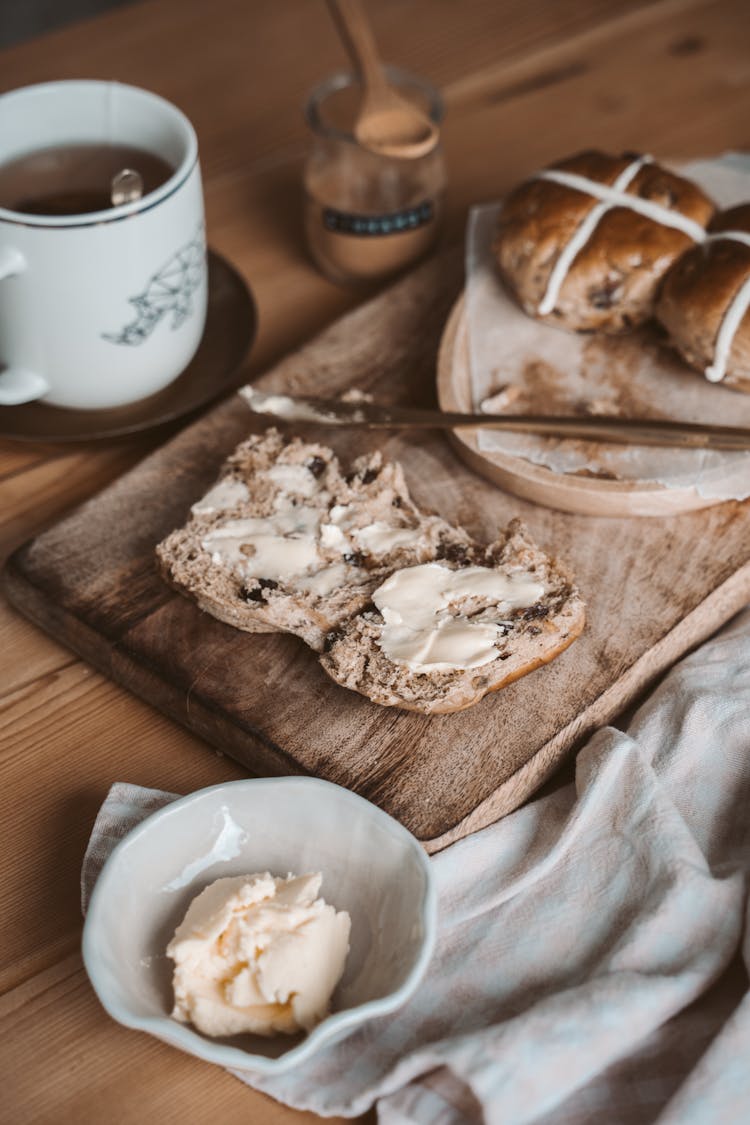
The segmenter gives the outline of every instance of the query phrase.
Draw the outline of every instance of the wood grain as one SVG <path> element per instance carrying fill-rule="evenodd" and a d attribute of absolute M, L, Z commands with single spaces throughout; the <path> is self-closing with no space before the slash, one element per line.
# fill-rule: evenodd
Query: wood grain
<path fill-rule="evenodd" d="M 465 469 L 439 434 L 368 435 L 364 441 L 403 463 L 411 490 L 420 502 L 487 541 L 519 512 L 543 547 L 573 569 L 589 609 L 585 635 L 555 661 L 461 714 L 433 717 L 383 709 L 329 681 L 307 647 L 290 636 L 243 634 L 214 620 L 171 591 L 154 572 L 154 545 L 183 519 L 238 439 L 263 425 L 235 398 L 221 405 L 95 499 L 13 557 L 6 580 L 13 603 L 107 673 L 258 773 L 305 772 L 345 785 L 387 809 L 433 851 L 512 810 L 535 790 L 579 738 L 610 718 L 685 649 L 713 631 L 750 597 L 750 504 L 729 504 L 660 521 L 603 520 L 572 516 L 523 503 L 496 490 Z M 379 401 L 432 400 L 436 351 L 444 319 L 460 280 L 460 260 L 452 254 L 430 263 L 333 326 L 259 380 L 264 389 L 330 394 L 354 385 L 373 391 Z M 345 463 L 362 450 L 363 432 L 313 431 L 315 437 L 332 443 Z"/>
<path fill-rule="evenodd" d="M 264 1125 L 288 1125 L 319 1120 L 315 1115 L 291 1110 L 246 1087 L 216 1067 L 176 1051 L 146 1035 L 120 1027 L 98 1006 L 77 952 L 70 953 L 27 985 L 0 998 L 0 1020 L 8 1030 L 4 1034 L 4 1099 L 7 1106 L 24 1107 L 23 1121 L 54 1121 L 63 1125 L 92 1125 L 109 1119 L 119 1125 L 138 1125 L 155 1120 L 166 1123 L 209 1121 L 208 1112 L 185 1113 L 179 1106 L 210 1107 L 216 1121 L 245 1125 L 249 1120 Z M 36 1068 L 28 1063 L 36 1058 L 43 1059 L 45 1082 L 40 1084 Z M 52 1116 L 48 1089 L 55 1090 L 61 1108 Z M 343 1117 L 326 1118 L 335 1125 L 343 1125 Z M 374 1115 L 367 1115 L 360 1120 L 374 1122 Z"/>
<path fill-rule="evenodd" d="M 29 529 L 40 530 L 64 509 L 79 502 L 91 492 L 91 472 L 90 459 L 85 452 L 77 450 L 56 456 L 41 458 L 22 471 L 8 473 L 3 483 L 3 505 L 0 514 L 0 558 L 18 540 L 21 531 L 28 536 Z M 123 444 L 115 445 L 98 454 L 97 477 L 99 486 L 118 476 L 132 464 L 132 452 Z"/>
<path fill-rule="evenodd" d="M 0 788 L 0 835 L 6 860 L 0 876 L 6 996 L 14 1009 L 1 1011 L 0 1068 L 13 1079 L 4 1092 L 3 1110 L 11 1120 L 80 1125 L 151 1120 L 209 1122 L 218 1104 L 226 1121 L 303 1121 L 305 1116 L 283 1109 L 226 1075 L 115 1025 L 103 1015 L 81 977 L 78 991 L 54 990 L 49 973 L 66 972 L 80 933 L 76 876 L 95 810 L 115 778 L 183 792 L 242 775 L 243 769 L 115 684 L 94 673 L 5 605 L 0 613 L 0 702 L 3 738 L 15 747 Z M 603 0 L 453 0 L 381 0 L 368 6 L 385 57 L 441 84 L 447 107 L 443 136 L 448 172 L 446 237 L 462 239 L 467 205 L 495 198 L 538 165 L 592 143 L 615 149 L 645 148 L 664 157 L 700 156 L 731 148 L 750 148 L 750 29 L 746 0 L 661 0 L 655 3 Z M 303 247 L 299 184 L 307 142 L 300 106 L 310 85 L 346 62 L 320 2 L 259 0 L 149 0 L 1 53 L 0 89 L 63 77 L 111 77 L 147 86 L 176 101 L 198 125 L 206 194 L 209 240 L 247 275 L 258 301 L 261 327 L 248 370 L 257 373 L 361 300 L 361 293 L 336 288 L 314 272 Z M 81 459 L 42 473 L 43 465 L 72 451 L 0 441 L 0 511 L 5 512 L 4 550 L 10 550 L 157 448 L 164 434 L 143 434 L 119 445 L 79 448 Z M 15 1008 L 28 1009 L 22 1035 L 12 1033 Z M 50 1064 L 49 1012 L 54 1014 L 54 1065 Z M 53 702 L 47 677 L 62 668 Z M 86 691 L 74 670 L 89 672 Z M 24 938 L 31 927 L 33 951 Z"/>
<path fill-rule="evenodd" d="M 0 969 L 0 992 L 23 981 L 53 961 L 59 951 L 78 947 L 81 925 L 79 875 L 81 862 L 96 814 L 112 783 L 118 779 L 181 793 L 245 775 L 239 767 L 205 748 L 204 744 L 138 700 L 134 700 L 87 665 L 76 660 L 20 686 L 5 697 L 0 714 L 0 764 L 4 779 L 4 813 L 0 826 L 0 849 L 14 860 L 0 871 L 0 891 L 4 905 L 0 923 L 0 946 L 4 952 Z M 180 763 L 165 782 L 165 762 Z"/>

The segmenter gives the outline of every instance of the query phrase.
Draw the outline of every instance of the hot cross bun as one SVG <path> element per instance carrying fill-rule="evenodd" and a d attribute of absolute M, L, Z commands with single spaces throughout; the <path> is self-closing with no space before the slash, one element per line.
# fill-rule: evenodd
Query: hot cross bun
<path fill-rule="evenodd" d="M 712 381 L 723 383 L 750 394 L 750 204 L 744 204 L 718 214 L 711 225 L 706 241 L 682 256 L 665 277 L 656 309 L 658 319 L 670 334 L 671 341 L 686 361 Z"/>
<path fill-rule="evenodd" d="M 669 171 L 646 157 L 628 153 L 616 156 L 589 150 L 558 162 L 525 181 L 506 198 L 500 212 L 493 249 L 501 275 L 527 314 L 574 331 L 621 332 L 637 325 L 652 317 L 658 283 L 675 260 L 704 236 L 704 229 L 714 213 L 714 204 L 694 183 Z"/>

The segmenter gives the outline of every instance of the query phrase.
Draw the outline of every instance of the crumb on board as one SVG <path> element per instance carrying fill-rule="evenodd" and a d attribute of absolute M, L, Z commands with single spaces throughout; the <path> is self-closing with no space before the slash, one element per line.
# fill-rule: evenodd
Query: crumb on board
<path fill-rule="evenodd" d="M 509 384 L 504 386 L 483 400 L 480 404 L 479 408 L 481 413 L 501 413 L 519 399 L 522 393 L 522 389 L 519 385 L 513 384 Z"/>
<path fill-rule="evenodd" d="M 358 388 L 353 387 L 342 393 L 339 397 L 340 401 L 350 403 L 373 403 L 373 395 Z"/>

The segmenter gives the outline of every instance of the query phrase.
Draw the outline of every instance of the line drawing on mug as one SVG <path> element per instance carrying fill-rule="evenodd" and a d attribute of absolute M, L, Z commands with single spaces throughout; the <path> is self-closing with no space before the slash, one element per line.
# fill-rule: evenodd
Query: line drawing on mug
<path fill-rule="evenodd" d="M 139 346 L 149 337 L 158 323 L 169 313 L 173 313 L 171 324 L 172 331 L 176 329 L 194 312 L 193 295 L 202 282 L 206 267 L 205 241 L 202 224 L 193 239 L 172 255 L 162 268 L 152 276 L 142 292 L 128 300 L 135 308 L 137 316 L 116 333 L 102 333 L 102 338 L 112 343 L 129 346 Z"/>

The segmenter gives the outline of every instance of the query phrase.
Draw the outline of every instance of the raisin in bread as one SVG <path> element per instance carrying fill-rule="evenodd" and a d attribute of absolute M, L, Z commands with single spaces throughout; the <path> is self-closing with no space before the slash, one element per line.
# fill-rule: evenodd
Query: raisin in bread
<path fill-rule="evenodd" d="M 180 592 L 195 600 L 199 607 L 226 623 L 249 632 L 280 630 L 296 634 L 319 651 L 327 634 L 369 602 L 372 592 L 394 569 L 447 555 L 470 541 L 466 533 L 435 516 L 423 514 L 411 500 L 400 464 L 385 462 L 379 452 L 359 458 L 345 477 L 332 450 L 322 445 L 285 438 L 273 428 L 240 444 L 226 463 L 216 485 L 193 507 L 188 524 L 170 534 L 156 549 L 163 576 Z"/>
<path fill-rule="evenodd" d="M 328 636 L 321 663 L 334 680 L 379 704 L 428 713 L 458 712 L 557 656 L 583 631 L 584 605 L 574 584 L 558 565 L 535 546 L 518 520 L 512 522 L 498 541 L 486 548 L 474 543 L 442 560 L 396 571 L 374 592 L 371 606 L 347 620 Z"/>
<path fill-rule="evenodd" d="M 503 201 L 492 251 L 503 279 L 527 314 L 571 330 L 617 332 L 636 326 L 652 316 L 658 283 L 673 262 L 700 239 L 715 207 L 695 184 L 634 153 L 615 156 L 589 150 L 555 163 L 521 184 Z"/>
<path fill-rule="evenodd" d="M 686 361 L 710 380 L 750 394 L 750 204 L 744 204 L 717 214 L 709 229 L 709 235 L 705 242 L 682 256 L 665 277 L 656 309 L 658 319 L 668 332 L 672 343 Z"/>

